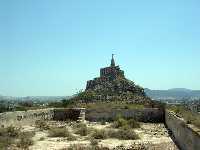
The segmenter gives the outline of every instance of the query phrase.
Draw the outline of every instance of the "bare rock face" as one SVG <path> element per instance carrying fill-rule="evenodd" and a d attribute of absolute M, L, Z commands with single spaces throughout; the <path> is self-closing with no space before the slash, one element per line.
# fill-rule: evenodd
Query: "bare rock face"
<path fill-rule="evenodd" d="M 115 62 L 113 57 L 112 55 L 111 64 L 109 67 L 103 68 L 100 69 L 100 77 L 95 78 L 92 80 L 87 81 L 86 89 L 85 92 L 90 92 L 94 94 L 95 95 L 94 99 L 101 100 L 125 100 L 135 102 L 143 102 L 150 101 L 150 99 L 146 97 L 145 93 L 143 88 L 137 85 L 132 81 L 129 80 L 125 78 L 124 71 L 120 69 L 120 67 L 119 66 L 115 66 Z"/>

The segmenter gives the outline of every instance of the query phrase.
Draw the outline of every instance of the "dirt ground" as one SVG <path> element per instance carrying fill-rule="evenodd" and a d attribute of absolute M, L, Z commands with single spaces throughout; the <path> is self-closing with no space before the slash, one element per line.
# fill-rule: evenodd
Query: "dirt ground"
<path fill-rule="evenodd" d="M 117 146 L 121 146 L 122 145 L 126 147 L 129 147 L 130 145 L 143 143 L 144 144 L 149 144 L 153 145 L 153 149 L 156 150 L 178 150 L 178 149 L 170 137 L 168 132 L 164 125 L 164 124 L 145 123 L 141 123 L 141 128 L 134 129 L 135 132 L 139 135 L 140 139 L 136 140 L 129 140 L 109 139 L 101 140 L 97 145 L 107 147 L 111 149 Z M 73 135 L 77 137 L 78 138 L 74 141 L 68 141 L 67 138 L 63 137 L 49 137 L 48 135 L 48 131 L 45 130 L 43 131 L 40 130 L 33 125 L 31 126 L 23 126 L 23 130 L 28 131 L 35 131 L 35 135 L 33 138 L 34 144 L 28 148 L 31 150 L 61 150 L 66 149 L 71 145 L 75 144 L 82 145 L 87 146 L 85 145 L 90 145 L 90 141 L 88 136 L 82 136 L 75 134 Z M 95 123 L 87 122 L 87 126 L 90 127 L 97 129 L 104 129 L 109 128 L 111 124 L 107 123 L 103 125 L 99 123 Z M 71 124 L 63 122 L 48 122 L 51 126 L 55 126 L 57 127 L 62 126 L 66 126 L 70 131 L 74 130 L 70 127 L 72 125 Z"/>

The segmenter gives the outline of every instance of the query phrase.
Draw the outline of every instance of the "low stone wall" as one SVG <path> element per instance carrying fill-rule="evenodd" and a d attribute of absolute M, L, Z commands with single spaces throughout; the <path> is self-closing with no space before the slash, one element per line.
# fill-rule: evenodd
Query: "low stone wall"
<path fill-rule="evenodd" d="M 53 119 L 54 112 L 53 110 L 55 109 L 40 109 L 36 110 L 20 111 L 10 112 L 0 113 L 0 125 L 8 126 L 13 125 L 22 125 L 31 124 L 35 123 L 36 120 L 49 120 Z"/>
<path fill-rule="evenodd" d="M 115 119 L 119 116 L 126 118 L 133 118 L 138 121 L 145 122 L 164 122 L 164 112 L 162 109 L 154 108 L 145 108 L 143 109 L 132 109 L 134 110 L 126 109 L 115 109 L 105 110 L 87 109 L 86 112 L 86 117 L 85 115 L 86 120 L 91 121 L 111 121 Z"/>
<path fill-rule="evenodd" d="M 108 121 L 113 120 L 118 116 L 120 115 L 126 118 L 133 118 L 139 121 L 146 122 L 163 122 L 164 120 L 164 114 L 162 110 L 158 109 L 151 109 L 153 108 L 146 109 L 136 110 L 138 109 L 132 110 L 126 109 L 120 110 L 114 109 L 116 110 L 106 110 L 108 111 L 102 110 L 89 109 L 85 110 L 84 108 L 72 108 L 68 109 L 64 108 L 50 108 L 48 109 L 40 109 L 36 110 L 20 111 L 10 112 L 0 113 L 0 125 L 8 126 L 11 125 L 27 125 L 34 124 L 36 120 L 57 120 L 62 121 L 69 120 L 80 121 L 84 121 L 85 119 L 89 121 L 101 121 L 103 120 Z"/>
<path fill-rule="evenodd" d="M 54 113 L 53 120 L 66 121 L 66 120 L 81 121 L 85 120 L 85 109 L 83 108 L 74 108 L 68 109 L 62 108 L 58 109 L 60 108 L 56 109 L 54 109 Z"/>
<path fill-rule="evenodd" d="M 16 125 L 14 126 L 29 125 L 34 124 L 36 120 L 57 120 L 61 121 L 68 120 L 74 120 L 81 121 L 85 120 L 85 109 L 81 108 L 71 109 L 59 108 L 51 108 L 47 109 L 40 109 L 36 110 L 20 111 L 10 112 L 0 113 L 0 127 L 1 125 L 5 126 Z"/>
<path fill-rule="evenodd" d="M 13 125 L 17 126 L 34 124 L 36 120 L 57 120 L 62 121 L 69 120 L 84 121 L 85 119 L 89 121 L 110 121 L 115 119 L 116 117 L 121 116 L 127 118 L 133 118 L 139 121 L 144 122 L 165 122 L 167 127 L 171 131 L 175 141 L 179 147 L 183 150 L 200 150 L 200 130 L 196 131 L 185 123 L 183 119 L 178 117 L 173 113 L 166 110 L 165 109 L 165 113 L 162 109 L 155 108 L 135 109 L 134 110 L 126 109 L 117 109 L 103 110 L 89 109 L 85 110 L 84 108 L 74 108 L 69 109 L 61 108 L 51 108 L 47 109 L 40 109 L 36 110 L 20 111 L 0 113 L 0 125 L 8 126 Z"/>
<path fill-rule="evenodd" d="M 167 110 L 165 112 L 165 120 L 166 126 L 167 126 L 169 130 L 171 130 L 173 136 L 175 141 L 177 144 L 181 149 L 182 150 L 199 150 L 200 148 L 200 131 L 199 129 L 199 133 L 187 125 L 183 119 L 176 116 L 174 113 Z"/>

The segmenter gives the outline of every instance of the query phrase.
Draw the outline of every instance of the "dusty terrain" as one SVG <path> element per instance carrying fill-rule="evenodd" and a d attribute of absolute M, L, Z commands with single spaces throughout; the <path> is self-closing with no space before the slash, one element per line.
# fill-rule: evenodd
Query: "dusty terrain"
<path fill-rule="evenodd" d="M 122 140 L 111 138 L 99 140 L 98 145 L 103 147 L 107 147 L 111 149 L 117 147 L 123 146 L 124 147 L 129 147 L 132 145 L 144 144 L 145 145 L 150 145 L 149 149 L 162 150 L 160 149 L 171 150 L 177 150 L 176 146 L 170 137 L 164 125 L 164 124 L 142 123 L 140 128 L 133 129 L 138 134 L 139 138 L 140 139 L 134 140 Z M 73 134 L 76 138 L 76 140 L 69 141 L 66 137 L 49 137 L 48 134 L 48 130 L 39 130 L 41 129 L 35 127 L 35 125 L 29 126 L 24 126 L 22 127 L 24 131 L 35 131 L 35 135 L 33 138 L 34 144 L 28 148 L 31 150 L 62 150 L 67 149 L 72 145 L 81 145 L 86 146 L 91 144 L 89 135 L 85 136 L 82 136 L 73 133 L 72 123 L 58 122 L 54 122 L 52 121 L 47 123 L 51 126 L 62 127 L 60 126 L 68 128 L 70 132 L 72 132 Z M 111 125 L 110 123 L 107 123 L 103 125 L 100 123 L 92 123 L 87 122 L 87 127 L 91 127 L 95 129 L 109 129 Z"/>

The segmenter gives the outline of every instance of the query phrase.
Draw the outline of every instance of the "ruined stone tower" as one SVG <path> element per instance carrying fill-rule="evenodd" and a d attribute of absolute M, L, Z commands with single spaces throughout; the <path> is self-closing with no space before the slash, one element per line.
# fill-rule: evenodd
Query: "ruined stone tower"
<path fill-rule="evenodd" d="M 108 81 L 112 81 L 119 78 L 125 78 L 124 73 L 124 72 L 122 69 L 121 71 L 119 66 L 115 66 L 114 54 L 112 54 L 111 65 L 109 67 L 101 68 L 100 71 L 100 77 L 96 78 L 93 79 L 95 80 L 91 80 L 87 81 L 87 83 L 86 90 L 91 89 L 95 88 L 93 87 L 99 84 L 100 83 L 102 83 Z"/>
<path fill-rule="evenodd" d="M 86 93 L 90 93 L 90 97 L 92 92 L 93 98 L 90 100 L 123 100 L 140 103 L 149 101 L 149 100 L 146 96 L 143 88 L 137 85 L 132 81 L 125 78 L 124 71 L 120 69 L 120 67 L 115 64 L 114 55 L 112 54 L 111 62 L 110 66 L 103 68 L 100 69 L 100 77 L 95 78 L 92 80 L 87 81 L 86 89 L 85 91 Z"/>

